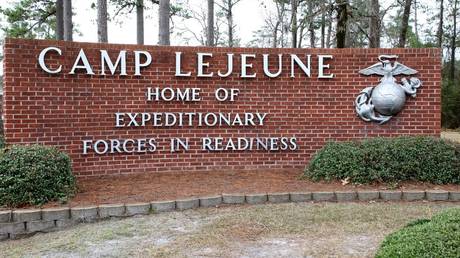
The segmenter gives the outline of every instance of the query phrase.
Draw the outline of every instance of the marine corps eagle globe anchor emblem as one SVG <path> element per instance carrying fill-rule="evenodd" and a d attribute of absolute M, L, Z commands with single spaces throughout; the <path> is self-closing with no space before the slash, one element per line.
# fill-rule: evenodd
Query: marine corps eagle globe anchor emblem
<path fill-rule="evenodd" d="M 380 62 L 358 72 L 366 76 L 375 74 L 383 76 L 378 85 L 374 87 L 368 87 L 362 90 L 355 100 L 355 109 L 358 116 L 365 121 L 377 122 L 383 124 L 390 120 L 395 115 L 401 111 L 404 106 L 407 94 L 415 98 L 417 90 L 422 84 L 420 80 L 416 77 L 404 78 L 401 79 L 401 84 L 397 83 L 395 76 L 402 74 L 409 76 L 419 72 L 396 61 L 392 62 L 390 61 L 397 59 L 398 55 L 381 55 L 377 58 Z"/>

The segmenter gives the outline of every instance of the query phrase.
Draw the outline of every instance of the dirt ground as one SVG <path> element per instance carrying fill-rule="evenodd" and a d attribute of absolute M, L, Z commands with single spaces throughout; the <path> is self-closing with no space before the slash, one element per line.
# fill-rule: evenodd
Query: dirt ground
<path fill-rule="evenodd" d="M 292 203 L 280 204 L 229 206 L 148 215 L 116 220 L 109 220 L 93 224 L 84 224 L 62 231 L 44 234 L 38 234 L 30 238 L 4 242 L 0 242 L 0 257 L 372 257 L 385 236 L 417 218 L 429 218 L 436 212 L 457 205 L 450 203 L 378 203 Z"/>
<path fill-rule="evenodd" d="M 302 174 L 302 170 L 294 169 L 289 170 L 231 171 L 192 172 L 170 173 L 161 173 L 126 175 L 96 178 L 82 179 L 78 180 L 79 192 L 67 205 L 73 206 L 94 204 L 146 202 L 157 200 L 168 200 L 189 197 L 196 197 L 226 193 L 253 193 L 276 192 L 315 191 L 380 189 L 387 189 L 388 185 L 344 185 L 340 182 L 333 182 L 329 183 L 308 181 L 299 179 Z M 419 190 L 436 189 L 442 189 L 456 191 L 460 190 L 460 185 L 447 185 L 443 186 L 418 183 L 406 183 L 398 186 L 402 189 L 415 189 Z M 57 206 L 62 204 L 52 203 L 45 206 Z"/>

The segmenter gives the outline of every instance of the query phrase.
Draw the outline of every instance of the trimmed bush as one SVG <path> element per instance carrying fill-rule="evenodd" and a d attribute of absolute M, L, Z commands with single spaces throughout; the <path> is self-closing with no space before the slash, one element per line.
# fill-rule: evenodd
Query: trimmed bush
<path fill-rule="evenodd" d="M 0 157 L 0 205 L 14 206 L 13 207 L 30 204 L 35 205 L 40 205 L 50 201 L 69 198 L 75 191 L 76 187 L 75 178 L 71 170 L 71 162 L 69 156 L 55 148 L 35 145 L 29 146 L 14 146 L 2 150 Z"/>
<path fill-rule="evenodd" d="M 5 148 L 6 144 L 4 136 L 0 134 L 0 149 L 1 149 Z"/>
<path fill-rule="evenodd" d="M 321 180 L 338 180 L 347 179 L 353 183 L 371 183 L 375 182 L 396 183 L 403 181 L 419 181 L 439 184 L 460 183 L 460 146 L 438 138 L 420 136 L 420 137 L 374 138 L 358 142 L 329 142 L 315 154 L 305 172 L 306 177 L 316 181 Z"/>
<path fill-rule="evenodd" d="M 454 208 L 441 213 L 435 216 L 430 220 L 419 220 L 411 223 L 402 229 L 386 237 L 380 247 L 376 255 L 377 258 L 414 257 L 440 257 L 447 258 L 460 256 L 460 208 Z"/>

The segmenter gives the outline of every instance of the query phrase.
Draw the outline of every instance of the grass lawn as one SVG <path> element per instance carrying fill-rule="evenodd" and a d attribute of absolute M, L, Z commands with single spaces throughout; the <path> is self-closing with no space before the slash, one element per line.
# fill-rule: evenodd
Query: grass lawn
<path fill-rule="evenodd" d="M 402 203 L 299 203 L 273 204 L 249 206 L 229 206 L 217 208 L 208 208 L 135 217 L 118 220 L 110 220 L 92 224 L 81 224 L 67 230 L 45 234 L 38 234 L 30 238 L 12 241 L 0 242 L 0 257 L 35 257 L 39 256 L 52 257 L 125 257 L 129 256 L 142 257 L 321 257 L 328 256 L 351 257 L 372 257 L 385 235 L 400 228 L 410 221 L 419 218 L 429 218 L 439 211 L 457 205 L 450 203 L 428 203 L 424 202 Z"/>

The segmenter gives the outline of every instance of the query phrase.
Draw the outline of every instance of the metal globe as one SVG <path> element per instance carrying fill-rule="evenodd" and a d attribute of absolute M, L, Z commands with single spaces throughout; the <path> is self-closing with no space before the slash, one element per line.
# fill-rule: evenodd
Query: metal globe
<path fill-rule="evenodd" d="M 405 91 L 398 84 L 389 82 L 383 82 L 377 86 L 373 89 L 371 97 L 372 99 L 372 103 L 375 107 L 376 111 L 383 115 L 396 115 L 400 111 L 401 111 L 405 103 L 406 97 Z"/>

